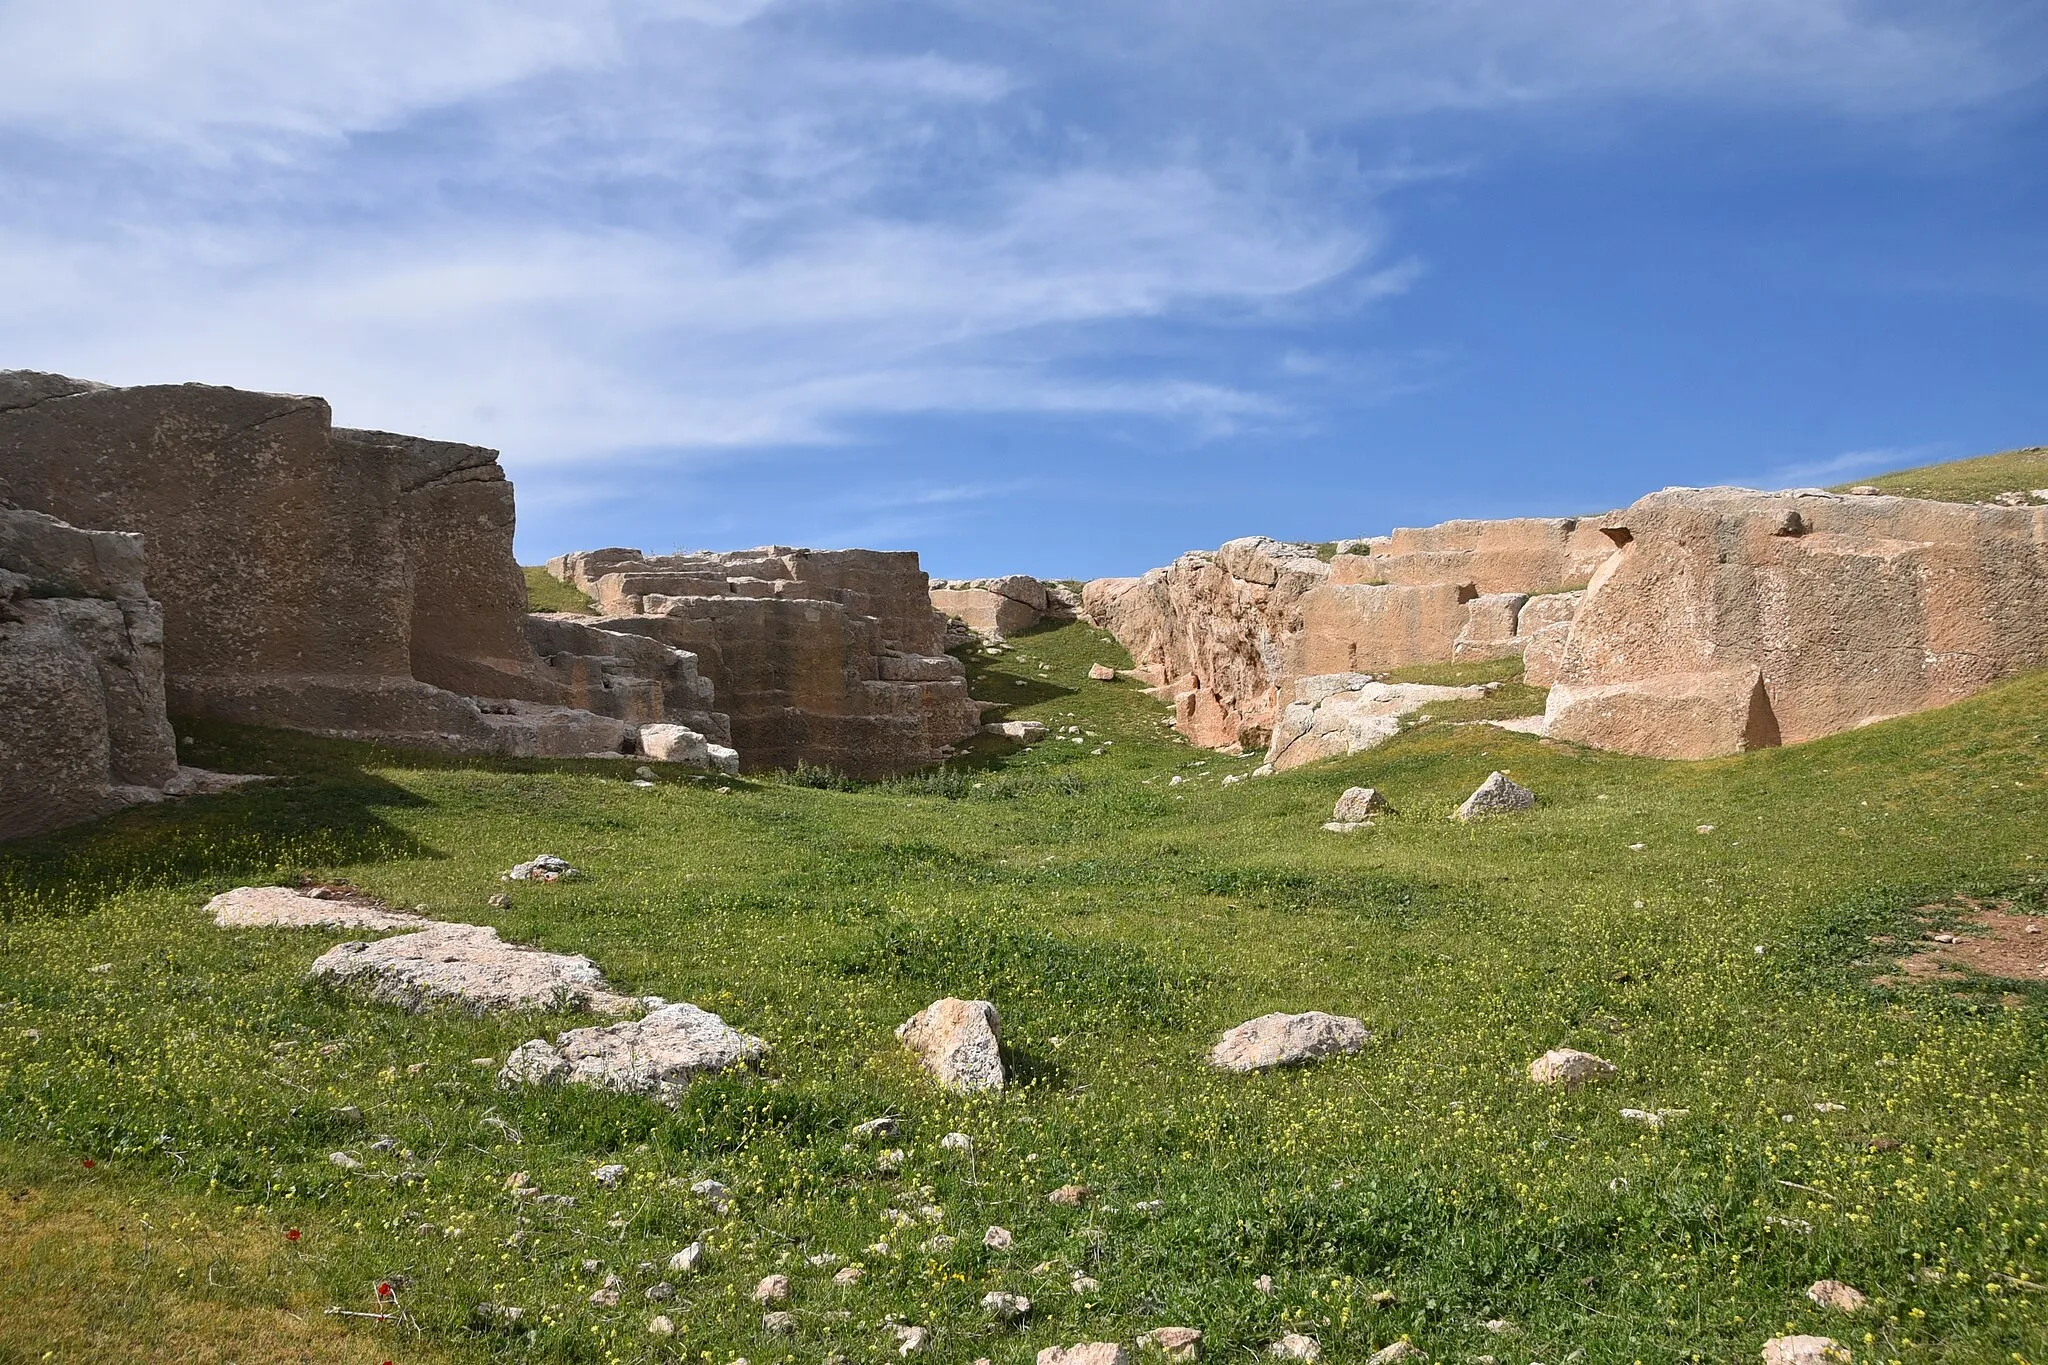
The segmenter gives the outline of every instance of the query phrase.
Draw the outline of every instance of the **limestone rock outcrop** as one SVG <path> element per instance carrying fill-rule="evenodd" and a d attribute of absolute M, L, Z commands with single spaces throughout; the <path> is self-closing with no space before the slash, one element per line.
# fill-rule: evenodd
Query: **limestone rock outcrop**
<path fill-rule="evenodd" d="M 148 539 L 150 595 L 161 605 L 162 686 L 170 713 L 305 730 L 336 736 L 516 755 L 635 753 L 639 723 L 673 720 L 724 742 L 686 668 L 671 656 L 651 660 L 638 690 L 621 685 L 631 651 L 558 651 L 610 660 L 610 667 L 544 667 L 528 634 L 524 580 L 512 555 L 513 493 L 492 450 L 395 434 L 334 428 L 325 400 L 196 384 L 116 388 L 39 372 L 0 371 L 0 498 L 83 525 L 140 533 Z M 679 714 L 651 713 L 656 696 L 685 702 Z M 573 703 L 579 695 L 619 703 L 595 712 Z"/>
<path fill-rule="evenodd" d="M 930 589 L 931 605 L 949 619 L 956 620 L 984 639 L 998 639 L 1051 622 L 1072 620 L 1079 604 L 1065 585 L 1045 582 L 1028 575 L 1008 575 L 1003 577 L 963 580 L 933 580 Z"/>
<path fill-rule="evenodd" d="M 1346 756 L 1372 749 L 1400 732 L 1402 718 L 1439 702 L 1480 699 L 1486 694 L 1481 686 L 1451 687 L 1417 684 L 1387 684 L 1358 673 L 1307 676 L 1294 681 L 1294 694 L 1273 729 L 1266 762 L 1279 772 L 1321 759 Z"/>
<path fill-rule="evenodd" d="M 588 626 L 606 632 L 639 635 L 692 653 L 720 711 L 730 717 L 730 739 L 747 771 L 795 767 L 800 761 L 861 777 L 886 776 L 935 763 L 978 728 L 981 708 L 968 698 L 964 665 L 943 652 L 944 618 L 932 608 L 927 582 L 914 553 L 766 547 L 749 551 L 648 556 L 624 548 L 581 552 L 550 561 L 549 572 L 589 593 L 605 615 Z"/>
<path fill-rule="evenodd" d="M 36 834 L 160 797 L 179 777 L 175 738 L 166 715 L 160 609 L 144 587 L 144 546 L 140 535 L 78 529 L 51 516 L 0 506 L 0 840 Z"/>
<path fill-rule="evenodd" d="M 1637 501 L 1606 528 L 1621 548 L 1594 577 L 1567 634 L 1546 710 L 1549 736 L 1648 757 L 1703 758 L 1805 740 L 1958 700 L 2000 677 L 2048 660 L 2048 509 L 1958 504 L 1892 497 L 1670 488 Z"/>
<path fill-rule="evenodd" d="M 554 1044 L 537 1038 L 513 1050 L 499 1074 L 500 1085 L 579 1084 L 676 1103 L 695 1078 L 753 1064 L 767 1053 L 765 1041 L 729 1027 L 720 1016 L 685 1002 L 657 1008 L 640 1019 L 608 1026 L 573 1029 L 561 1034 Z"/>

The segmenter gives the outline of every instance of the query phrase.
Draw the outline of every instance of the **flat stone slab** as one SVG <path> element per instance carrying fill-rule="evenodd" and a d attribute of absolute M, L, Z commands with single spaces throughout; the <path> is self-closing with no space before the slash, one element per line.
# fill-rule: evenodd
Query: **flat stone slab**
<path fill-rule="evenodd" d="M 437 922 L 415 914 L 393 911 L 363 899 L 346 899 L 313 896 L 292 887 L 239 887 L 212 898 L 205 908 L 219 928 L 354 928 L 370 930 L 416 929 L 429 926 Z"/>
<path fill-rule="evenodd" d="M 1362 1020 L 1316 1011 L 1297 1014 L 1273 1013 L 1250 1020 L 1224 1033 L 1212 1051 L 1210 1063 L 1220 1069 L 1236 1072 L 1249 1072 L 1300 1064 L 1331 1056 L 1359 1052 L 1371 1038 Z"/>
<path fill-rule="evenodd" d="M 373 942 L 347 942 L 331 948 L 312 963 L 311 977 L 345 983 L 369 982 L 371 999 L 416 1011 L 435 1004 L 456 1004 L 476 1012 L 576 1008 L 617 1013 L 636 1007 L 638 1001 L 610 992 L 599 968 L 586 957 L 553 953 L 503 942 L 490 926 L 446 924 Z"/>
<path fill-rule="evenodd" d="M 657 1008 L 637 1021 L 565 1031 L 553 1044 L 536 1039 L 512 1051 L 498 1077 L 500 1085 L 577 1084 L 650 1097 L 673 1105 L 695 1078 L 758 1062 L 769 1051 L 766 1041 L 731 1028 L 718 1015 L 684 1002 Z"/>

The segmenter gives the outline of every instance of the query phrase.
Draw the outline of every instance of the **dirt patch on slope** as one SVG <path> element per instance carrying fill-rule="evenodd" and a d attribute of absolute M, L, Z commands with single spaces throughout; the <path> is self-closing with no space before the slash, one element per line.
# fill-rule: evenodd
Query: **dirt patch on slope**
<path fill-rule="evenodd" d="M 1953 902 L 1919 907 L 1922 915 L 1947 927 L 1932 928 L 1906 947 L 1897 974 L 1878 978 L 1876 984 L 1958 983 L 1974 977 L 2048 985 L 2048 918 L 2016 909 L 2010 901 L 1986 902 L 1959 896 Z M 1896 942 L 1874 940 L 1883 946 L 1900 947 Z"/>

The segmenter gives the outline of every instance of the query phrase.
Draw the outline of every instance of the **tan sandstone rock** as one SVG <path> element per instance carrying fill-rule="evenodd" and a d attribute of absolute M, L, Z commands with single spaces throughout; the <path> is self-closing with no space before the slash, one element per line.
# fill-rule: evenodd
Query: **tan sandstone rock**
<path fill-rule="evenodd" d="M 1884 496 L 1848 497 L 1815 492 L 1763 493 L 1738 489 L 1673 489 L 1649 495 L 1616 516 L 1608 532 L 1622 547 L 1595 575 L 1574 620 L 1548 703 L 1549 733 L 1557 738 L 1650 757 L 1703 758 L 1807 739 L 1957 700 L 1999 677 L 2048 660 L 2048 509 L 1952 504 Z"/>
<path fill-rule="evenodd" d="M 1001 1090 L 1006 1079 L 1000 1055 L 998 1014 L 993 1003 L 946 997 L 935 1002 L 898 1027 L 895 1033 L 919 1058 L 927 1071 L 946 1089 L 964 1092 Z"/>
<path fill-rule="evenodd" d="M 1853 1358 L 1847 1348 L 1830 1338 L 1811 1335 L 1792 1335 L 1773 1338 L 1765 1342 L 1761 1350 L 1763 1365 L 1845 1365 Z"/>
<path fill-rule="evenodd" d="M 1141 1349 L 1157 1350 L 1171 1361 L 1195 1361 L 1201 1358 L 1204 1334 L 1200 1329 L 1176 1326 L 1167 1326 L 1149 1330 L 1137 1337 L 1136 1342 Z"/>
<path fill-rule="evenodd" d="M 1120 1344 L 1108 1342 L 1089 1342 L 1068 1346 L 1053 1346 L 1042 1349 L 1036 1355 L 1036 1365 L 1129 1365 L 1127 1354 Z"/>
<path fill-rule="evenodd" d="M 1532 1082 L 1545 1085 L 1560 1085 L 1569 1090 L 1575 1090 L 1590 1082 L 1607 1079 L 1616 1074 L 1617 1068 L 1611 1063 L 1592 1054 L 1569 1048 L 1561 1048 L 1548 1051 L 1529 1065 L 1527 1074 Z"/>
<path fill-rule="evenodd" d="M 1814 1283 L 1805 1291 L 1807 1298 L 1817 1305 L 1834 1311 L 1853 1314 L 1863 1311 L 1868 1305 L 1868 1298 L 1859 1290 L 1841 1281 L 1830 1279 L 1824 1279 Z"/>
<path fill-rule="evenodd" d="M 1297 1014 L 1273 1013 L 1243 1023 L 1225 1032 L 1212 1050 L 1210 1063 L 1221 1070 L 1248 1072 L 1295 1065 L 1359 1051 L 1371 1040 L 1362 1020 L 1315 1011 Z"/>

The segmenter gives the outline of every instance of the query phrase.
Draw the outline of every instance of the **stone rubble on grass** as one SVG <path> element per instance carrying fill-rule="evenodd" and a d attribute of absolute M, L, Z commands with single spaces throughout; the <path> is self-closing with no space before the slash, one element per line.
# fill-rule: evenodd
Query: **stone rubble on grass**
<path fill-rule="evenodd" d="M 544 853 L 527 862 L 516 865 L 502 876 L 501 880 L 551 882 L 581 878 L 584 874 L 559 857 Z"/>
<path fill-rule="evenodd" d="M 664 1337 L 673 1336 L 676 1330 L 673 1321 L 665 1315 L 658 1315 L 649 1322 L 648 1330 L 651 1335 Z"/>
<path fill-rule="evenodd" d="M 1330 1056 L 1358 1052 L 1371 1038 L 1361 1020 L 1314 1011 L 1298 1014 L 1273 1013 L 1245 1022 L 1224 1033 L 1211 1052 L 1210 1063 L 1221 1070 L 1244 1073 L 1305 1063 Z"/>
<path fill-rule="evenodd" d="M 770 1335 L 794 1335 L 798 1328 L 797 1317 L 792 1312 L 778 1310 L 764 1314 L 761 1321 L 762 1329 Z"/>
<path fill-rule="evenodd" d="M 1321 1358 L 1321 1347 L 1314 1338 L 1298 1333 L 1289 1332 L 1268 1347 L 1268 1353 L 1280 1359 L 1313 1362 Z"/>
<path fill-rule="evenodd" d="M 686 1002 L 659 1007 L 640 1019 L 609 1026 L 574 1029 L 561 1034 L 554 1045 L 538 1038 L 515 1048 L 498 1075 L 500 1086 L 576 1084 L 649 1097 L 673 1105 L 697 1077 L 757 1063 L 769 1049 L 763 1040 L 728 1027 L 720 1017 Z"/>
<path fill-rule="evenodd" d="M 1402 1361 L 1421 1358 L 1426 1354 L 1408 1341 L 1403 1340 L 1391 1344 L 1368 1357 L 1367 1365 L 1396 1365 Z"/>
<path fill-rule="evenodd" d="M 780 1303 L 786 1301 L 790 1295 L 790 1282 L 787 1276 L 779 1273 L 767 1275 L 760 1279 L 752 1292 L 753 1301 L 761 1304 Z"/>
<path fill-rule="evenodd" d="M 704 1243 L 700 1241 L 694 1241 L 670 1257 L 667 1263 L 669 1270 L 681 1274 L 690 1274 L 695 1272 L 702 1263 L 706 1250 Z"/>
<path fill-rule="evenodd" d="M 1850 1351 L 1831 1338 L 1811 1335 L 1793 1335 L 1773 1338 L 1764 1343 L 1760 1354 L 1765 1365 L 1843 1365 L 1851 1360 Z"/>
<path fill-rule="evenodd" d="M 621 1164 L 614 1163 L 601 1166 L 592 1171 L 591 1175 L 593 1180 L 602 1187 L 615 1190 L 626 1175 L 628 1168 Z"/>
<path fill-rule="evenodd" d="M 1351 787 L 1344 792 L 1337 801 L 1333 810 L 1332 823 L 1356 823 L 1368 821 L 1375 815 L 1389 813 L 1391 809 L 1383 794 L 1373 787 Z"/>
<path fill-rule="evenodd" d="M 674 1299 L 676 1292 L 673 1285 L 666 1281 L 661 1281 L 647 1288 L 644 1292 L 645 1299 L 650 1302 L 667 1302 Z M 643 1269 L 651 1268 L 643 1265 Z"/>
<path fill-rule="evenodd" d="M 1036 1365 L 1128 1365 L 1128 1357 L 1121 1344 L 1110 1342 L 1087 1342 L 1069 1346 L 1052 1346 L 1040 1350 L 1036 1357 Z"/>
<path fill-rule="evenodd" d="M 1454 817 L 1464 822 L 1478 817 L 1526 811 L 1534 807 L 1536 799 L 1534 792 L 1514 782 L 1496 770 L 1474 791 L 1458 809 Z"/>
<path fill-rule="evenodd" d="M 1005 1250 L 1011 1247 L 1014 1240 L 1013 1235 L 1008 1229 L 992 1224 L 985 1232 L 982 1240 L 985 1247 L 994 1250 Z"/>
<path fill-rule="evenodd" d="M 1115 681 L 1118 672 L 1112 667 L 1099 663 L 1094 663 L 1090 666 L 1088 675 L 1092 680 L 1101 681 Z"/>
<path fill-rule="evenodd" d="M 899 1130 L 900 1124 L 896 1118 L 889 1116 L 883 1116 L 860 1123 L 851 1130 L 851 1135 L 857 1139 L 866 1140 L 875 1138 L 895 1136 Z"/>
<path fill-rule="evenodd" d="M 500 909 L 510 909 L 513 901 L 509 895 L 502 893 L 497 893 L 488 898 L 487 903 L 491 908 Z"/>
<path fill-rule="evenodd" d="M 213 897 L 204 908 L 221 928 L 355 928 L 375 931 L 424 928 L 437 922 L 417 914 L 388 910 L 378 905 L 331 899 L 285 886 L 240 887 Z"/>
<path fill-rule="evenodd" d="M 1574 1090 L 1591 1081 L 1606 1079 L 1616 1074 L 1617 1068 L 1611 1063 L 1594 1055 L 1570 1048 L 1551 1049 L 1528 1065 L 1528 1076 L 1533 1083 L 1549 1085 L 1562 1085 L 1569 1090 Z"/>
<path fill-rule="evenodd" d="M 1024 744 L 1035 744 L 1044 740 L 1048 734 L 1047 727 L 1041 722 L 1030 720 L 1011 720 L 982 724 L 981 729 L 982 733 L 1005 738 Z"/>
<path fill-rule="evenodd" d="M 971 1136 L 962 1132 L 955 1131 L 948 1133 L 942 1137 L 939 1145 L 942 1150 L 958 1151 L 972 1153 L 974 1149 L 974 1142 Z"/>
<path fill-rule="evenodd" d="M 344 1171 L 356 1171 L 364 1168 L 364 1163 L 347 1153 L 340 1151 L 331 1152 L 328 1159 L 331 1164 Z"/>
<path fill-rule="evenodd" d="M 1048 1194 L 1048 1202 L 1058 1206 L 1074 1208 L 1080 1207 L 1088 1198 L 1091 1193 L 1089 1186 L 1081 1184 L 1068 1184 L 1058 1188 Z"/>
<path fill-rule="evenodd" d="M 930 1331 L 923 1326 L 907 1325 L 894 1328 L 897 1341 L 897 1352 L 899 1356 L 906 1357 L 924 1352 L 930 1343 Z"/>
<path fill-rule="evenodd" d="M 1154 1328 L 1138 1336 L 1136 1341 L 1139 1348 L 1159 1350 L 1170 1361 L 1198 1361 L 1202 1355 L 1203 1333 L 1200 1329 L 1175 1326 Z"/>
<path fill-rule="evenodd" d="M 982 1309 L 997 1321 L 1015 1324 L 1030 1316 L 1032 1306 L 1029 1297 L 1003 1291 L 995 1291 L 984 1295 L 981 1300 Z"/>
<path fill-rule="evenodd" d="M 846 1266 L 837 1271 L 833 1277 L 833 1281 L 836 1285 L 845 1286 L 851 1286 L 858 1283 L 863 1276 L 864 1272 L 861 1266 Z"/>
<path fill-rule="evenodd" d="M 318 956 L 310 969 L 311 977 L 341 982 L 370 981 L 372 999 L 416 1010 L 438 1003 L 459 1004 L 479 1013 L 494 1010 L 550 1010 L 568 1007 L 614 1013 L 636 1008 L 636 1002 L 607 990 L 601 971 L 587 957 L 553 953 L 500 941 L 495 927 L 440 923 L 428 929 L 371 942 L 346 942 Z"/>
<path fill-rule="evenodd" d="M 1661 1129 L 1670 1121 L 1685 1117 L 1689 1114 L 1689 1109 L 1661 1109 L 1650 1111 L 1626 1107 L 1619 1110 L 1620 1117 L 1630 1121 L 1640 1123 L 1653 1129 Z"/>
<path fill-rule="evenodd" d="M 737 777 L 739 770 L 739 755 L 735 749 L 711 741 L 698 731 L 679 724 L 659 723 L 643 725 L 639 728 L 639 742 L 642 753 L 650 759 L 686 766 L 702 771 L 714 771 Z M 644 767 L 637 770 L 643 781 L 650 781 L 655 775 Z"/>
<path fill-rule="evenodd" d="M 589 1301 L 593 1306 L 609 1308 L 618 1306 L 624 1282 L 616 1273 L 608 1273 L 599 1289 L 590 1294 Z"/>
<path fill-rule="evenodd" d="M 969 1001 L 948 996 L 933 1003 L 896 1029 L 897 1036 L 919 1057 L 925 1068 L 945 1089 L 961 1092 L 998 1091 L 1004 1087 L 1005 1075 L 1000 1055 L 999 1020 L 995 1005 L 987 1001 Z"/>
<path fill-rule="evenodd" d="M 1320 827 L 1323 831 L 1338 834 L 1348 834 L 1364 829 L 1374 828 L 1373 821 L 1339 821 L 1333 820 L 1324 822 Z"/>
<path fill-rule="evenodd" d="M 1814 1283 L 1805 1292 L 1810 1301 L 1821 1307 L 1844 1313 L 1859 1313 L 1868 1306 L 1867 1296 L 1855 1288 L 1839 1280 L 1825 1279 Z"/>

